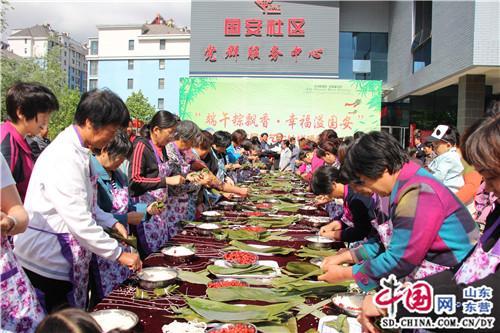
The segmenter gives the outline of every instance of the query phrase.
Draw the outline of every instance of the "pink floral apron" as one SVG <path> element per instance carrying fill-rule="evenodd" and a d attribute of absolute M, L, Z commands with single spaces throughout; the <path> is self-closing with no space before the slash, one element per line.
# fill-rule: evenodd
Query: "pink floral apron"
<path fill-rule="evenodd" d="M 182 220 L 185 220 L 187 215 L 189 203 L 189 196 L 186 192 L 181 194 L 169 196 L 168 201 L 168 205 L 169 213 L 168 217 L 169 225 L 169 236 L 172 237 L 176 235 L 180 230 L 180 229 L 177 223 Z M 182 174 L 186 174 L 190 172 L 190 167 L 184 160 L 177 146 L 172 141 L 172 143 L 176 150 L 178 156 Z M 194 205 L 192 209 L 195 209 Z"/>
<path fill-rule="evenodd" d="M 497 241 L 491 250 L 486 253 L 483 249 L 483 243 L 500 225 L 500 218 L 487 230 L 486 230 L 479 240 L 473 252 L 466 260 L 456 274 L 455 277 L 457 284 L 462 283 L 469 284 L 482 279 L 495 272 L 496 268 L 500 262 L 500 241 Z"/>
<path fill-rule="evenodd" d="M 29 226 L 29 228 L 35 230 L 55 235 L 61 247 L 61 253 L 66 260 L 72 264 L 69 274 L 69 279 L 73 286 L 72 291 L 68 293 L 67 298 L 70 306 L 85 309 L 88 293 L 89 269 L 92 256 L 92 252 L 88 249 L 80 245 L 77 239 L 70 233 L 57 233 Z M 92 186 L 92 200 L 90 209 L 94 220 L 96 219 L 95 210 L 97 206 L 97 179 L 99 178 L 99 174 L 93 176 L 91 175 L 90 179 Z"/>
<path fill-rule="evenodd" d="M 94 275 L 97 288 L 97 294 L 99 299 L 101 300 L 108 295 L 131 275 L 131 271 L 127 266 L 123 265 L 117 261 L 111 261 L 93 254 L 91 263 L 92 267 L 92 271 Z M 120 189 L 110 189 L 113 198 L 111 214 L 127 214 L 129 207 L 129 194 L 127 186 Z M 123 252 L 130 252 L 130 248 L 122 243 L 118 243 Z"/>
<path fill-rule="evenodd" d="M 162 213 L 152 216 L 149 221 L 140 223 L 137 227 L 138 240 L 146 254 L 149 255 L 157 250 L 171 238 L 170 236 L 168 220 L 169 220 L 169 212 L 171 208 L 168 204 L 168 185 L 167 187 L 149 191 L 138 197 L 138 203 L 150 204 L 158 200 L 164 200 L 166 208 Z M 157 159 L 159 172 L 157 177 L 168 177 L 170 174 L 169 162 L 162 162 L 154 145 L 150 139 L 150 143 Z"/>
<path fill-rule="evenodd" d="M 354 227 L 353 219 L 353 215 L 348 206 L 346 198 L 348 194 L 348 185 L 344 185 L 344 198 L 343 203 L 344 213 L 341 218 L 341 221 L 347 225 L 349 227 Z"/>
<path fill-rule="evenodd" d="M 44 311 L 37 298 L 36 292 L 14 254 L 6 235 L 1 235 L 1 251 L 2 255 L 0 264 L 1 274 L 1 326 L 2 330 L 14 332 L 33 332 L 41 321 L 45 315 Z"/>

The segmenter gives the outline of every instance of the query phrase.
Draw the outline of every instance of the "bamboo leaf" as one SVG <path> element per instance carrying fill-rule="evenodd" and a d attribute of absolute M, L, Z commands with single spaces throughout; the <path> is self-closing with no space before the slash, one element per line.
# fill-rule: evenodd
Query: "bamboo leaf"
<path fill-rule="evenodd" d="M 184 271 L 180 270 L 179 272 L 178 270 L 178 277 L 183 281 L 184 281 L 195 284 L 208 284 L 211 280 L 211 279 L 207 277 L 209 273 L 205 269 L 204 271 L 196 272 Z"/>
<path fill-rule="evenodd" d="M 229 287 L 213 289 L 208 287 L 207 292 L 207 296 L 212 300 L 221 302 L 243 300 L 250 300 L 261 301 L 271 303 L 298 302 L 304 302 L 304 298 L 297 295 L 284 295 L 283 293 L 267 288 L 260 288 L 238 287 Z"/>

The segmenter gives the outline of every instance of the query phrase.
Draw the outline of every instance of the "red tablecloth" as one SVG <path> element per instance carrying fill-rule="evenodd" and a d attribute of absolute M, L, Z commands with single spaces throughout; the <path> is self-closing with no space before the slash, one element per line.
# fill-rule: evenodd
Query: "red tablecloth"
<path fill-rule="evenodd" d="M 166 316 L 175 314 L 170 306 L 180 307 L 187 305 L 181 294 L 175 294 L 164 298 L 147 300 L 140 300 L 132 299 L 139 281 L 133 275 L 94 308 L 94 311 L 106 309 L 125 309 L 136 313 L 139 317 L 139 323 L 135 328 L 135 332 L 161 332 L 162 326 L 175 320 Z M 177 268 L 196 272 L 204 269 L 209 265 L 213 263 L 213 259 L 222 259 L 223 255 L 222 249 L 228 246 L 227 242 L 218 241 L 213 237 L 200 237 L 193 228 L 186 228 L 170 240 L 166 245 L 194 243 L 196 247 L 197 253 L 193 261 L 185 264 L 173 265 L 166 262 L 161 253 L 154 253 L 144 260 L 144 267 L 163 266 Z M 299 223 L 287 227 L 288 232 L 282 236 L 291 236 L 291 240 L 283 241 L 272 241 L 264 243 L 255 241 L 246 241 L 246 243 L 290 247 L 297 249 L 306 244 L 304 238 L 314 234 L 310 227 L 303 223 Z M 182 282 L 178 290 L 185 295 L 192 297 L 205 297 L 206 286 Z M 304 332 L 310 328 L 316 328 L 318 324 L 318 319 L 310 314 L 298 321 L 298 332 Z M 288 262 L 299 260 L 295 255 L 291 254 L 287 256 L 279 256 L 259 257 L 263 260 L 274 260 L 283 268 Z M 336 314 L 330 307 L 322 309 L 325 314 Z M 307 299 L 306 303 L 311 304 L 318 302 L 318 299 Z M 340 243 L 335 245 L 342 246 Z"/>

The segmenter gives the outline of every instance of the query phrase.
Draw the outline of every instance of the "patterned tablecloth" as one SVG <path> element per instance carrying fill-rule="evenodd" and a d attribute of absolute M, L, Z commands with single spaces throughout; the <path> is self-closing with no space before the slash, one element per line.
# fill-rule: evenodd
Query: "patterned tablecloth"
<path fill-rule="evenodd" d="M 179 307 L 187 306 L 183 296 L 177 293 L 171 296 L 148 300 L 138 300 L 133 298 L 138 281 L 134 274 L 93 309 L 93 311 L 108 309 L 123 309 L 131 311 L 137 314 L 139 318 L 139 322 L 134 331 L 151 333 L 162 332 L 162 326 L 175 320 L 165 316 L 174 315 L 171 306 Z M 196 247 L 197 253 L 193 261 L 185 264 L 173 265 L 166 262 L 161 253 L 154 253 L 144 260 L 144 267 L 162 266 L 197 272 L 205 269 L 208 265 L 213 264 L 214 259 L 222 259 L 224 251 L 221 250 L 226 247 L 228 242 L 218 241 L 212 236 L 208 237 L 199 236 L 194 228 L 187 227 L 170 240 L 166 245 L 174 245 L 194 243 Z M 282 236 L 290 236 L 291 240 L 283 241 L 270 241 L 265 243 L 254 241 L 245 241 L 245 243 L 289 247 L 297 249 L 306 244 L 305 237 L 316 234 L 307 224 L 300 222 L 286 228 L 287 233 Z M 206 286 L 182 282 L 178 290 L 189 297 L 205 297 Z M 309 314 L 297 322 L 298 326 L 298 332 L 304 332 L 310 328 L 317 328 L 319 319 Z M 261 257 L 262 260 L 274 260 L 283 268 L 288 262 L 299 260 L 295 255 L 291 254 L 287 256 L 271 256 Z M 322 311 L 327 315 L 336 314 L 335 310 L 326 306 Z M 307 299 L 305 303 L 310 304 L 317 303 L 320 299 Z M 256 302 L 240 302 L 240 303 L 267 304 Z M 342 243 L 334 243 L 338 247 L 343 247 Z M 317 215 L 327 215 L 322 210 Z M 274 231 L 285 229 L 267 229 Z"/>

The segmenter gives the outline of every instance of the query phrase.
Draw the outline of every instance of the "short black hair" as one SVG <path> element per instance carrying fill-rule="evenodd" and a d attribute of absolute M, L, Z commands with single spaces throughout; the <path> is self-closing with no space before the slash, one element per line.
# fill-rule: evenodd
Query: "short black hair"
<path fill-rule="evenodd" d="M 304 149 L 300 150 L 300 151 L 298 156 L 299 160 L 303 160 L 306 156 L 308 153 L 312 153 L 314 151 L 311 149 Z"/>
<path fill-rule="evenodd" d="M 252 138 L 250 139 L 253 145 L 260 145 L 260 141 L 257 136 L 252 136 L 254 137 L 250 137 Z"/>
<path fill-rule="evenodd" d="M 6 107 L 6 119 L 16 124 L 19 120 L 17 113 L 18 107 L 21 113 L 28 121 L 36 117 L 38 113 L 45 113 L 55 111 L 59 109 L 59 103 L 56 96 L 54 94 L 48 87 L 36 82 L 19 82 L 8 89 L 5 99 Z"/>
<path fill-rule="evenodd" d="M 353 138 L 355 139 L 359 139 L 365 135 L 366 135 L 366 133 L 362 131 L 358 131 L 354 133 Z"/>
<path fill-rule="evenodd" d="M 426 141 L 427 142 L 423 143 L 423 146 L 429 148 L 431 148 L 432 150 L 433 146 L 432 142 Z"/>
<path fill-rule="evenodd" d="M 334 183 L 338 183 L 338 178 L 340 173 L 338 169 L 332 166 L 324 165 L 320 167 L 312 174 L 311 183 L 310 182 L 312 192 L 317 195 L 330 195 L 332 191 Z"/>
<path fill-rule="evenodd" d="M 294 137 L 290 137 L 289 141 L 291 142 L 297 139 Z"/>
<path fill-rule="evenodd" d="M 403 165 L 409 161 L 409 156 L 394 137 L 386 132 L 374 131 L 364 136 L 355 142 L 348 150 L 343 166 L 357 177 L 357 175 L 363 175 L 367 177 L 376 179 L 381 177 L 386 169 L 391 175 L 403 168 Z"/>
<path fill-rule="evenodd" d="M 226 148 L 230 146 L 231 144 L 231 140 L 232 138 L 231 133 L 224 131 L 218 131 L 213 134 L 214 138 L 214 142 L 215 146 Z"/>
<path fill-rule="evenodd" d="M 241 143 L 240 147 L 246 150 L 247 151 L 248 151 L 252 148 L 253 144 L 250 140 L 246 139 Z"/>
<path fill-rule="evenodd" d="M 260 137 L 262 138 L 264 136 L 269 136 L 267 132 L 266 134 L 265 132 L 261 134 Z"/>
<path fill-rule="evenodd" d="M 156 126 L 160 129 L 172 128 L 178 124 L 178 119 L 175 115 L 170 112 L 166 110 L 161 110 L 157 112 L 152 118 L 149 123 L 145 124 L 140 130 L 140 135 L 143 137 L 150 138 L 151 132 Z"/>
<path fill-rule="evenodd" d="M 124 128 L 127 127 L 130 119 L 129 112 L 124 102 L 119 96 L 110 90 L 106 89 L 100 90 L 96 89 L 84 93 L 81 98 L 74 115 L 74 124 L 84 127 L 88 119 L 96 131 L 106 125 L 117 125 Z"/>
<path fill-rule="evenodd" d="M 282 143 L 283 144 L 288 148 L 290 147 L 290 141 L 288 140 L 283 140 Z"/>
<path fill-rule="evenodd" d="M 133 147 L 132 143 L 124 130 L 120 129 L 115 132 L 115 139 L 112 140 L 101 149 L 95 148 L 94 147 L 93 151 L 95 155 L 100 155 L 103 151 L 107 152 L 110 157 L 114 159 L 123 156 L 126 158 L 130 157 L 133 151 Z"/>

